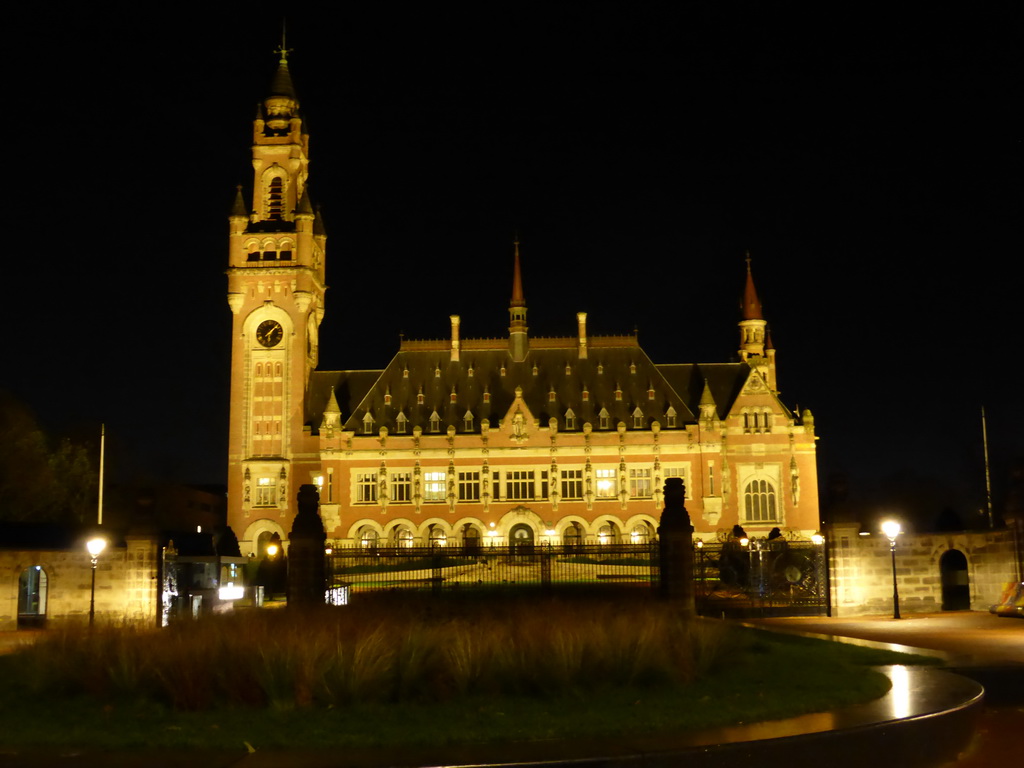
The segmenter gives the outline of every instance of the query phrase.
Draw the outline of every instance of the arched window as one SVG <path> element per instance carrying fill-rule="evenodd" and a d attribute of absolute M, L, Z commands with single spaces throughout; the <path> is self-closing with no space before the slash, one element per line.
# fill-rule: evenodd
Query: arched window
<path fill-rule="evenodd" d="M 359 539 L 360 546 L 367 549 L 375 549 L 378 543 L 378 533 L 372 528 L 368 527 L 364 527 L 360 530 Z"/>
<path fill-rule="evenodd" d="M 651 531 L 650 526 L 645 523 L 641 523 L 635 526 L 634 526 L 630 533 L 630 541 L 634 544 L 647 544 L 651 538 Z"/>
<path fill-rule="evenodd" d="M 614 544 L 618 543 L 618 527 L 613 523 L 609 522 L 602 525 L 598 530 L 598 540 L 599 544 Z"/>
<path fill-rule="evenodd" d="M 774 486 L 769 481 L 762 479 L 754 479 L 749 482 L 744 490 L 746 520 L 752 522 L 764 522 L 777 521 L 777 515 L 776 492 Z"/>
<path fill-rule="evenodd" d="M 282 220 L 284 215 L 284 187 L 283 180 L 279 177 L 275 177 L 270 182 L 268 186 L 267 211 L 267 218 L 273 220 Z"/>

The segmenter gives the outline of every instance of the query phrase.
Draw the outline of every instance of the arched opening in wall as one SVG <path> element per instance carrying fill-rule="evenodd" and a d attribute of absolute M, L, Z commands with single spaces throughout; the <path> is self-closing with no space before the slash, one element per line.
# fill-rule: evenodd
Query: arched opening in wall
<path fill-rule="evenodd" d="M 581 525 L 577 522 L 571 522 L 563 533 L 563 542 L 570 552 L 583 543 L 583 530 Z"/>
<path fill-rule="evenodd" d="M 639 523 L 633 527 L 630 533 L 630 543 L 635 544 L 647 544 L 652 540 L 653 536 L 651 526 L 646 523 Z"/>
<path fill-rule="evenodd" d="M 364 549 L 374 550 L 378 545 L 379 538 L 376 530 L 369 526 L 365 526 L 360 529 L 358 536 L 359 546 Z"/>
<path fill-rule="evenodd" d="M 480 532 L 478 528 L 472 524 L 468 523 L 463 526 L 462 532 L 463 542 L 467 554 L 479 552 L 480 546 Z"/>
<path fill-rule="evenodd" d="M 267 548 L 270 543 L 273 536 L 273 531 L 263 531 L 258 535 L 256 545 L 256 556 L 260 558 L 267 556 Z"/>
<path fill-rule="evenodd" d="M 618 526 L 612 522 L 607 522 L 598 528 L 598 543 L 603 545 L 606 544 L 617 544 L 620 542 Z"/>
<path fill-rule="evenodd" d="M 17 624 L 18 628 L 40 628 L 45 626 L 47 605 L 47 590 L 48 580 L 46 572 L 37 564 L 24 570 L 19 577 L 18 608 L 18 615 Z"/>
<path fill-rule="evenodd" d="M 447 535 L 441 526 L 436 524 L 431 524 L 428 529 L 428 543 L 431 548 L 442 547 L 447 544 Z"/>
<path fill-rule="evenodd" d="M 413 546 L 414 538 L 412 530 L 405 525 L 395 526 L 391 533 L 389 544 L 395 547 L 409 548 Z"/>
<path fill-rule="evenodd" d="M 939 560 L 942 594 L 942 611 L 970 610 L 970 590 L 967 558 L 960 550 L 951 549 L 942 554 Z"/>
<path fill-rule="evenodd" d="M 519 555 L 532 555 L 534 544 L 534 532 L 530 526 L 521 523 L 513 527 L 510 532 L 510 542 L 514 554 Z"/>

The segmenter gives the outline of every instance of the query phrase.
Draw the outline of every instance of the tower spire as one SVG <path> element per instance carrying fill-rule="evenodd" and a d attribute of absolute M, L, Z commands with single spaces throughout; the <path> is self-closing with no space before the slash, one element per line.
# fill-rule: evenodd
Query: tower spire
<path fill-rule="evenodd" d="M 747 250 L 745 259 L 747 268 L 746 275 L 746 281 L 742 303 L 742 320 L 763 320 L 762 309 L 753 280 L 751 266 L 751 259 L 750 252 Z"/>
<path fill-rule="evenodd" d="M 776 388 L 775 355 L 767 329 L 767 323 L 763 316 L 762 306 L 756 290 L 752 273 L 751 258 L 749 250 L 746 254 L 746 279 L 741 305 L 741 319 L 739 323 L 740 340 L 739 357 L 760 373 L 774 392 Z"/>
<path fill-rule="evenodd" d="M 519 248 L 519 240 L 517 235 L 514 241 L 514 268 L 511 306 L 516 307 L 525 307 L 525 302 L 522 284 L 521 270 Z"/>
<path fill-rule="evenodd" d="M 760 359 L 764 357 L 765 347 L 765 333 L 767 324 L 763 318 L 762 307 L 753 280 L 749 250 L 746 254 L 746 279 L 743 296 L 741 303 L 741 319 L 739 323 L 740 339 L 739 355 L 742 360 L 755 364 L 753 358 Z"/>
<path fill-rule="evenodd" d="M 524 362 L 528 349 L 528 330 L 526 322 L 527 312 L 522 283 L 519 247 L 519 239 L 517 235 L 514 241 L 514 265 L 512 295 L 509 308 L 510 320 L 509 350 L 514 362 Z"/>

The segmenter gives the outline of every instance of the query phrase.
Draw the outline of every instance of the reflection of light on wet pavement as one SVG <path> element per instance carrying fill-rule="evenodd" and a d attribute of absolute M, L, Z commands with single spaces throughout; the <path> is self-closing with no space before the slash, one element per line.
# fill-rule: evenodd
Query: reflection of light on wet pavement
<path fill-rule="evenodd" d="M 910 677 L 907 667 L 902 665 L 894 665 L 888 669 L 892 685 L 890 696 L 892 707 L 892 717 L 898 719 L 910 716 L 911 710 Z"/>

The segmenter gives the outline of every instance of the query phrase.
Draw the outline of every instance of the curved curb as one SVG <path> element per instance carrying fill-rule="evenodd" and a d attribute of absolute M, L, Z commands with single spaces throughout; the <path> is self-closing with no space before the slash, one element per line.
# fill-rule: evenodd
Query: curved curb
<path fill-rule="evenodd" d="M 779 720 L 686 733 L 617 740 L 613 743 L 561 741 L 419 749 L 341 751 L 260 750 L 247 754 L 228 751 L 165 751 L 153 753 L 61 752 L 47 754 L 42 750 L 0 754 L 0 766 L 73 766 L 77 768 L 118 768 L 143 765 L 153 768 L 187 765 L 191 768 L 276 768 L 283 765 L 292 768 L 422 768 L 426 767 L 467 768 L 674 768 L 747 768 L 751 765 L 826 765 L 830 768 L 861 768 L 872 759 L 903 768 L 932 768 L 953 759 L 969 743 L 984 694 L 981 684 L 960 675 L 932 668 L 897 666 L 879 667 L 894 683 L 888 694 L 871 702 L 836 710 Z"/>

